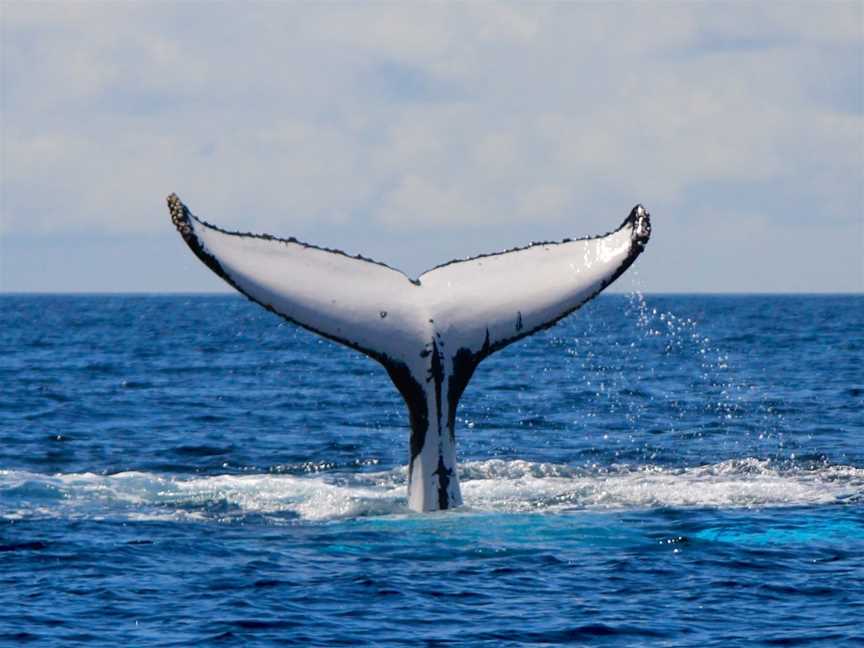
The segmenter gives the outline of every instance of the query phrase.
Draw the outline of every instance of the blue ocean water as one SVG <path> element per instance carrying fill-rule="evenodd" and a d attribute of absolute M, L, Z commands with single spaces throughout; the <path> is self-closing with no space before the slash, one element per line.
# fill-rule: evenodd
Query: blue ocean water
<path fill-rule="evenodd" d="M 481 365 L 461 402 L 457 431 L 465 508 L 423 516 L 406 509 L 405 489 L 408 436 L 404 407 L 381 367 L 355 353 L 315 337 L 235 296 L 6 296 L 0 306 L 0 644 L 176 646 L 199 645 L 658 645 L 662 646 L 861 645 L 864 640 L 864 296 L 602 296 L 558 326 L 496 354 Z"/>

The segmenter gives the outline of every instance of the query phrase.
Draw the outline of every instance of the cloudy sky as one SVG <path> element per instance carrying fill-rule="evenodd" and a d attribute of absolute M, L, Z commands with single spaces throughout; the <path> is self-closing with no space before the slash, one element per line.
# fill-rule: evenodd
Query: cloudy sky
<path fill-rule="evenodd" d="M 229 289 L 189 254 L 171 227 L 164 197 L 175 190 L 196 214 L 225 227 L 284 235 L 372 256 L 415 275 L 437 262 L 540 240 L 601 233 L 615 228 L 638 201 L 651 211 L 655 227 L 650 247 L 618 288 L 660 292 L 864 291 L 864 112 L 862 105 L 864 52 L 862 2 L 441 4 L 29 3 L 2 1 L 2 219 L 0 223 L 0 291 L 219 291 Z"/>

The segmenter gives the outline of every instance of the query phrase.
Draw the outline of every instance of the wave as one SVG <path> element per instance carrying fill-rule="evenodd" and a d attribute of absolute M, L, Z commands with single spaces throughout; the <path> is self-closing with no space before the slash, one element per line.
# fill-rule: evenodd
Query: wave
<path fill-rule="evenodd" d="M 294 520 L 321 521 L 383 515 L 413 515 L 406 502 L 406 468 L 370 473 L 333 472 L 307 476 L 282 474 L 192 476 L 173 476 L 142 472 L 126 472 L 110 475 L 87 473 L 45 475 L 26 471 L 0 470 L 0 519 L 55 517 L 102 519 L 233 521 L 259 516 L 276 523 Z M 652 465 L 575 468 L 567 465 L 496 459 L 464 463 L 460 468 L 465 512 L 558 513 L 575 510 L 610 510 L 676 508 L 751 508 L 822 505 L 864 501 L 864 469 L 845 465 L 780 468 L 765 460 L 749 458 L 730 460 L 711 465 L 676 469 Z"/>

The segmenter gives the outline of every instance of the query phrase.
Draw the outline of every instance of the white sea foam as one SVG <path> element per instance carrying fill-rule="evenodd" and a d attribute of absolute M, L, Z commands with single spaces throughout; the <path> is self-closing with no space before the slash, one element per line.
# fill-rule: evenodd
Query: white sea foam
<path fill-rule="evenodd" d="M 329 473 L 306 476 L 275 474 L 196 476 L 182 477 L 136 472 L 102 475 L 87 473 L 48 475 L 19 471 L 0 471 L 0 518 L 11 519 L 39 517 L 112 518 L 151 520 L 230 521 L 256 514 L 277 522 L 293 519 L 322 520 L 409 513 L 406 501 L 404 467 L 376 473 Z M 777 469 L 764 460 L 749 458 L 690 468 L 673 469 L 647 465 L 587 469 L 518 460 L 492 460 L 467 462 L 460 467 L 465 509 L 482 512 L 559 512 L 577 509 L 607 510 L 706 507 L 725 508 L 821 505 L 864 500 L 864 469 L 843 465 L 808 468 Z"/>
<path fill-rule="evenodd" d="M 585 472 L 562 466 L 515 461 L 507 462 L 494 460 L 467 466 L 468 472 L 475 470 L 490 477 L 467 480 L 463 488 L 466 501 L 470 506 L 486 510 L 522 511 L 529 510 L 555 511 L 574 508 L 625 509 L 704 507 L 729 508 L 828 504 L 864 496 L 864 469 L 842 466 L 825 467 L 815 470 L 780 471 L 770 467 L 767 461 L 745 459 L 692 468 L 672 469 L 653 466 L 619 466 L 604 470 Z"/>

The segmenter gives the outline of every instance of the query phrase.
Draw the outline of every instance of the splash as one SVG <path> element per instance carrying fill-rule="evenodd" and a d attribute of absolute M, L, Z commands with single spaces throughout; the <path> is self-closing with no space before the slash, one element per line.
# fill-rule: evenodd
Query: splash
<path fill-rule="evenodd" d="M 716 459 L 723 456 L 756 456 L 795 460 L 794 446 L 787 446 L 784 433 L 793 422 L 785 419 L 770 385 L 762 383 L 746 366 L 736 366 L 736 354 L 704 332 L 696 314 L 682 315 L 663 308 L 662 303 L 652 304 L 638 289 L 626 297 L 625 315 L 614 327 L 605 318 L 595 319 L 590 310 L 585 312 L 575 333 L 552 341 L 572 359 L 568 364 L 569 383 L 581 385 L 583 398 L 573 413 L 573 427 L 583 433 L 596 450 L 609 450 L 616 459 L 632 461 L 637 453 L 646 462 L 659 461 L 665 448 L 652 442 L 651 434 L 673 435 L 683 443 L 679 449 L 691 463 L 709 454 Z"/>
<path fill-rule="evenodd" d="M 277 524 L 295 521 L 322 521 L 374 516 L 411 515 L 405 496 L 406 471 L 403 467 L 375 473 L 333 473 L 305 476 L 274 474 L 179 477 L 140 472 L 100 475 L 89 473 L 46 475 L 22 471 L 0 471 L 0 518 L 9 520 L 54 517 L 82 519 L 164 520 L 232 523 L 258 519 Z M 626 465 L 589 469 L 519 460 L 493 460 L 469 462 L 461 466 L 466 513 L 536 513 L 558 514 L 581 510 L 647 510 L 659 508 L 748 508 L 830 505 L 864 501 L 864 469 L 841 465 L 779 469 L 766 460 L 750 458 L 725 461 L 711 465 L 674 469 L 651 465 Z"/>

